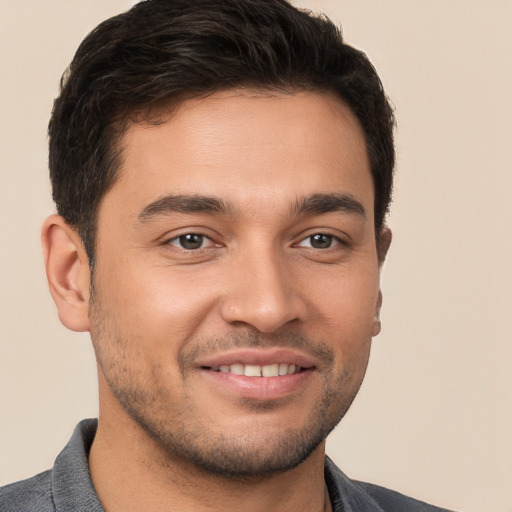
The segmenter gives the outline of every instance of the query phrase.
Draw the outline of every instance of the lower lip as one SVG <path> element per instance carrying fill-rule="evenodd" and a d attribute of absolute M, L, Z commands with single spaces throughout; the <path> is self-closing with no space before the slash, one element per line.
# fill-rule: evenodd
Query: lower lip
<path fill-rule="evenodd" d="M 275 400 L 289 396 L 301 390 L 313 376 L 314 369 L 307 369 L 295 374 L 275 377 L 250 377 L 224 372 L 203 369 L 201 372 L 206 377 L 215 383 L 216 389 L 235 394 L 243 398 L 258 400 Z"/>

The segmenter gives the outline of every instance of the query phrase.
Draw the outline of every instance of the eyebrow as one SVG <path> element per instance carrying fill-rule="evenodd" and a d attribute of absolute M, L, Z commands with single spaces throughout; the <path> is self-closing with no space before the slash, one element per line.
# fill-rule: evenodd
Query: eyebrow
<path fill-rule="evenodd" d="M 366 213 L 364 206 L 350 194 L 314 194 L 298 200 L 294 206 L 293 213 L 297 215 L 309 215 L 324 214 L 334 212 L 340 212 L 357 215 L 365 219 Z"/>
<path fill-rule="evenodd" d="M 179 213 L 204 213 L 225 214 L 232 211 L 232 207 L 220 199 L 212 197 L 197 195 L 166 195 L 149 204 L 139 213 L 138 218 L 141 222 L 146 222 L 157 216 L 163 215 L 174 212 Z"/>
<path fill-rule="evenodd" d="M 218 198 L 199 195 L 165 195 L 145 206 L 138 216 L 139 221 L 146 222 L 158 216 L 174 213 L 206 213 L 222 215 L 233 214 L 235 208 L 230 204 Z M 313 215 L 340 212 L 357 215 L 365 219 L 366 212 L 362 204 L 352 196 L 348 194 L 313 194 L 297 200 L 291 211 L 291 215 Z"/>

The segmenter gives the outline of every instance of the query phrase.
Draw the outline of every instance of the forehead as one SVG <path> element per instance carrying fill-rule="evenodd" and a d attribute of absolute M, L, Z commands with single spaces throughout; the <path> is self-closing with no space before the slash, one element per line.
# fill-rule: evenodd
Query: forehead
<path fill-rule="evenodd" d="M 304 92 L 292 94 L 274 94 L 243 90 L 229 90 L 198 99 L 184 101 L 167 116 L 163 114 L 157 123 L 140 122 L 130 125 L 122 140 L 122 160 L 119 179 L 109 193 L 128 203 L 141 206 L 167 194 L 191 194 L 226 197 L 231 201 L 262 206 L 316 193 L 349 193 L 366 202 L 369 210 L 373 210 L 373 186 L 363 132 L 356 118 L 342 101 L 330 94 L 314 92 Z"/>

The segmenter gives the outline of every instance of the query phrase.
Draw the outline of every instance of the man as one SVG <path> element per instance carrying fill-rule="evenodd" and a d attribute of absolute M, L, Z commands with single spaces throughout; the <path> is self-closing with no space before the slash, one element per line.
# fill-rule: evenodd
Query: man
<path fill-rule="evenodd" d="M 384 221 L 390 201 L 394 163 L 392 111 L 373 67 L 363 54 L 344 44 L 332 22 L 297 10 L 283 0 L 148 0 L 98 26 L 82 43 L 63 81 L 50 121 L 50 172 L 58 213 L 45 220 L 42 236 L 48 282 L 63 325 L 73 330 L 90 332 L 98 364 L 100 411 L 98 421 L 81 422 L 51 471 L 0 490 L 1 511 L 195 511 L 199 510 L 298 511 L 431 511 L 442 510 L 382 488 L 349 480 L 325 455 L 325 438 L 346 413 L 359 388 L 367 365 L 372 337 L 380 333 L 380 269 L 392 237 Z"/>

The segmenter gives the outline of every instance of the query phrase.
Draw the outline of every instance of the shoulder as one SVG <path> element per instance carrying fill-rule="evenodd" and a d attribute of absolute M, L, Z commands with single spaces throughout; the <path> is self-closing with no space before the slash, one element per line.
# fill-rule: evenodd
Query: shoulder
<path fill-rule="evenodd" d="M 358 486 L 374 499 L 384 511 L 395 512 L 451 512 L 447 510 L 437 507 L 407 496 L 395 491 L 372 484 L 363 482 L 354 482 L 354 485 Z"/>
<path fill-rule="evenodd" d="M 28 479 L 10 484 L 0 488 L 0 510 L 3 512 L 54 512 L 55 508 L 53 503 L 51 487 L 51 471 L 46 471 Z"/>
<path fill-rule="evenodd" d="M 88 467 L 88 453 L 96 432 L 97 420 L 84 420 L 77 425 L 69 442 L 57 457 L 52 469 L 28 479 L 0 488 L 0 512 L 91 512 L 104 512 L 93 486 Z"/>
<path fill-rule="evenodd" d="M 351 480 L 326 456 L 325 465 L 325 479 L 334 511 L 364 512 L 449 512 L 451 511 L 437 507 L 399 493 L 373 484 Z"/>

